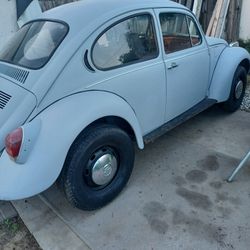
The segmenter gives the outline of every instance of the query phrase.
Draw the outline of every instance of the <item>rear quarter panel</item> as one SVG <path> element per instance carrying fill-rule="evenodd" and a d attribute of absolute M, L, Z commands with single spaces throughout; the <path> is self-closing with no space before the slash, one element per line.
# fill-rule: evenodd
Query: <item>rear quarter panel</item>
<path fill-rule="evenodd" d="M 75 139 L 84 128 L 94 121 L 101 117 L 110 116 L 120 117 L 127 121 L 134 130 L 139 148 L 144 148 L 141 129 L 135 114 L 131 108 L 124 100 L 117 96 L 110 93 L 98 91 L 90 91 L 76 94 L 65 98 L 53 104 L 42 112 L 32 121 L 24 126 L 24 134 L 26 125 L 31 127 L 33 122 L 35 127 L 39 124 L 38 132 L 30 154 L 26 161 L 22 165 L 10 159 L 5 150 L 0 158 L 0 200 L 10 200 L 19 199 L 32 196 L 43 191 L 52 185 L 60 174 L 62 168 L 69 149 Z M 102 105 L 96 105 L 98 100 L 102 100 Z M 18 183 L 18 187 L 12 183 Z"/>

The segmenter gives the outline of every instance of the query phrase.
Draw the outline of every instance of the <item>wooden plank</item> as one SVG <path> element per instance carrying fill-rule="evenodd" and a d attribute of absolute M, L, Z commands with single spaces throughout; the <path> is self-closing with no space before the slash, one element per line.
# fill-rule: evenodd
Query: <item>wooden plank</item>
<path fill-rule="evenodd" d="M 199 20 L 201 24 L 204 31 L 206 32 L 208 29 L 209 24 L 213 14 L 214 9 L 216 4 L 216 0 L 204 0 L 202 6 L 201 12 Z"/>
<path fill-rule="evenodd" d="M 216 5 L 214 10 L 207 29 L 206 35 L 210 36 L 212 31 L 212 28 L 214 23 L 216 12 Z M 218 1 L 216 4 L 217 6 Z"/>
<path fill-rule="evenodd" d="M 229 42 L 237 41 L 239 38 L 240 20 L 242 4 L 242 0 L 228 0 L 230 1 L 224 0 L 224 12 L 225 10 L 224 14 L 222 9 L 220 15 L 221 22 L 219 25 L 219 21 L 218 21 L 216 29 L 216 34 L 215 35 L 219 37 L 223 35 L 223 38 L 227 40 Z M 215 14 L 217 10 L 218 6 L 218 1 L 214 0 L 204 0 L 202 9 L 201 18 L 201 24 L 205 30 L 207 26 L 206 35 L 211 35 L 212 29 L 215 25 Z M 222 32 L 225 31 L 224 33 Z"/>
<path fill-rule="evenodd" d="M 231 0 L 229 7 L 229 10 L 227 20 L 227 33 L 226 31 L 227 36 L 226 39 L 230 41 L 228 42 L 232 42 L 233 32 L 234 27 L 233 23 L 234 23 L 235 5 L 235 0 Z"/>
<path fill-rule="evenodd" d="M 222 18 L 223 18 L 226 6 L 226 1 L 228 0 L 222 0 L 222 3 L 220 12 L 217 23 L 215 31 L 213 36 L 216 37 L 218 37 L 220 31 L 222 26 Z"/>
<path fill-rule="evenodd" d="M 238 0 L 237 3 L 237 8 L 236 6 L 237 12 L 237 14 L 235 22 L 236 26 L 235 32 L 235 36 L 233 40 L 234 41 L 239 40 L 240 28 L 241 15 L 242 13 L 241 14 L 242 8 L 242 4 L 243 0 Z"/>
<path fill-rule="evenodd" d="M 76 1 L 79 1 L 77 0 L 39 0 L 40 5 L 43 11 L 53 8 L 60 5 Z"/>
<path fill-rule="evenodd" d="M 211 33 L 210 35 L 213 36 L 215 36 L 217 27 L 218 25 L 219 20 L 221 11 L 222 9 L 223 4 L 223 0 L 217 0 L 217 3 L 214 11 L 215 11 L 214 21 L 212 26 Z"/>
<path fill-rule="evenodd" d="M 220 21 L 218 26 L 216 32 L 215 36 L 220 38 L 221 36 L 222 38 L 222 34 L 224 30 L 226 17 L 227 17 L 228 10 L 230 2 L 230 0 L 224 0 L 224 4 L 223 9 L 221 12 Z"/>
<path fill-rule="evenodd" d="M 195 14 L 198 19 L 199 19 L 201 13 L 202 3 L 203 5 L 203 0 L 194 0 L 193 4 L 193 8 L 192 10 L 194 14 Z"/>
<path fill-rule="evenodd" d="M 233 42 L 238 40 L 239 39 L 240 21 L 242 5 L 242 0 L 231 0 L 228 13 L 226 25 L 226 38 L 228 42 Z"/>

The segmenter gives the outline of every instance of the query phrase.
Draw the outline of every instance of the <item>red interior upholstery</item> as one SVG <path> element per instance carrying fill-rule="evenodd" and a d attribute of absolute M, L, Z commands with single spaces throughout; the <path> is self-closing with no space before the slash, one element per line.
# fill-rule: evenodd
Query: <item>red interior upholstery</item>
<path fill-rule="evenodd" d="M 163 37 L 164 41 L 165 52 L 170 53 L 177 51 L 192 47 L 189 36 L 181 36 L 177 35 L 179 36 L 165 36 Z M 195 44 L 199 43 L 199 38 L 193 37 L 192 37 L 192 44 Z"/>

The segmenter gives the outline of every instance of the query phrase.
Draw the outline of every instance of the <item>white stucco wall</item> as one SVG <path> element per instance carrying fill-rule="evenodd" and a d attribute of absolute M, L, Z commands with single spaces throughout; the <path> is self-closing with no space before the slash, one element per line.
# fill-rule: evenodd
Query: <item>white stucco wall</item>
<path fill-rule="evenodd" d="M 243 0 L 242 10 L 240 26 L 240 38 L 244 40 L 250 39 L 250 0 Z"/>
<path fill-rule="evenodd" d="M 16 1 L 14 0 L 0 0 L 0 50 L 5 40 L 6 41 L 7 40 L 11 33 L 15 32 L 17 30 L 16 13 Z"/>

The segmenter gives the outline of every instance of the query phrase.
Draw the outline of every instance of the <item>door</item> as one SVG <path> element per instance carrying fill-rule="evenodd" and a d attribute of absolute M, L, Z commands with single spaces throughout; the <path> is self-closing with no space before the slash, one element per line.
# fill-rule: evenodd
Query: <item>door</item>
<path fill-rule="evenodd" d="M 159 10 L 157 13 L 162 38 L 163 56 L 166 72 L 167 82 L 167 94 L 165 122 L 169 121 L 191 108 L 206 98 L 208 85 L 210 60 L 209 51 L 204 37 L 200 31 L 193 17 L 186 11 L 179 12 Z"/>
<path fill-rule="evenodd" d="M 159 48 L 159 41 L 161 38 L 156 30 L 154 15 L 153 10 L 146 10 L 142 10 L 125 14 L 114 19 L 100 28 L 90 39 L 90 49 L 92 46 L 92 54 L 88 61 L 95 70 L 91 75 L 91 89 L 107 91 L 115 94 L 123 98 L 131 107 L 134 111 L 139 121 L 143 135 L 148 133 L 161 126 L 165 120 L 166 94 L 166 81 L 165 66 Z M 89 76 L 85 73 L 85 80 Z"/>

